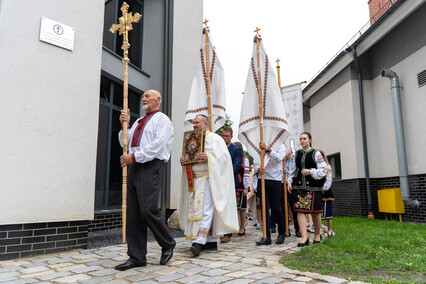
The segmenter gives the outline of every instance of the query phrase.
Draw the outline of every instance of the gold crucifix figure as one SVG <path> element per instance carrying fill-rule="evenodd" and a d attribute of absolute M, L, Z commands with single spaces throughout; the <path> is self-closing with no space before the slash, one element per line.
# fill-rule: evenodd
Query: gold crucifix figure
<path fill-rule="evenodd" d="M 275 61 L 277 64 L 277 68 L 278 68 L 281 66 L 279 65 L 280 59 L 276 58 L 278 59 Z"/>
<path fill-rule="evenodd" d="M 123 16 L 119 18 L 119 24 L 113 24 L 109 30 L 110 32 L 115 33 L 118 29 L 119 31 L 119 35 L 123 35 L 123 43 L 121 48 L 123 49 L 123 63 L 128 64 L 130 61 L 128 57 L 128 50 L 130 46 L 128 39 L 128 31 L 129 31 L 133 30 L 132 23 L 138 23 L 143 15 L 136 13 L 132 16 L 132 12 L 128 13 L 129 5 L 125 2 L 124 1 L 120 9 L 122 12 Z"/>
<path fill-rule="evenodd" d="M 119 18 L 119 24 L 113 24 L 110 29 L 111 32 L 114 33 L 119 29 L 119 35 L 123 35 L 123 43 L 121 48 L 123 49 L 123 57 L 122 61 L 124 64 L 123 89 L 123 110 L 128 110 L 128 63 L 131 61 L 128 57 L 128 50 L 130 46 L 128 39 L 128 31 L 133 30 L 132 23 L 138 23 L 142 16 L 138 13 L 133 14 L 128 12 L 129 6 L 126 2 L 123 2 L 121 9 L 123 16 Z M 126 227 L 127 205 L 127 165 L 122 168 L 122 175 L 123 179 L 122 186 L 122 227 L 123 243 L 125 243 L 126 237 Z M 128 148 L 127 133 L 128 127 L 128 123 L 124 120 L 122 124 L 123 134 L 123 155 L 127 154 Z"/>

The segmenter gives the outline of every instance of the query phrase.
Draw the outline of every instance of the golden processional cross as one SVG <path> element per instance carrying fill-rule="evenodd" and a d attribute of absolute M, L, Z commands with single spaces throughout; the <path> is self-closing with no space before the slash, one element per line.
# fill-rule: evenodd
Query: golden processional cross
<path fill-rule="evenodd" d="M 123 50 L 123 57 L 122 61 L 124 64 L 124 73 L 123 96 L 123 109 L 127 111 L 128 109 L 128 63 L 131 61 L 128 57 L 128 50 L 130 46 L 128 38 L 128 32 L 133 30 L 132 23 L 138 23 L 142 16 L 138 13 L 132 14 L 132 12 L 128 13 L 129 5 L 125 2 L 122 3 L 121 9 L 123 16 L 119 18 L 119 24 L 113 24 L 109 31 L 115 33 L 118 29 L 119 35 L 123 35 L 123 43 L 121 47 Z M 122 168 L 123 181 L 122 186 L 122 227 L 123 243 L 125 243 L 126 237 L 126 227 L 127 205 L 127 165 Z M 123 131 L 123 155 L 127 153 L 127 135 L 128 123 L 124 121 L 122 125 Z"/>

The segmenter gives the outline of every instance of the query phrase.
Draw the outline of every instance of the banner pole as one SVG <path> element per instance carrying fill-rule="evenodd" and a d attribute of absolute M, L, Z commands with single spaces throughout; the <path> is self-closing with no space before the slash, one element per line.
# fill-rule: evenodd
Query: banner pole
<path fill-rule="evenodd" d="M 206 77 L 207 87 L 207 93 L 208 113 L 208 120 L 209 124 L 208 125 L 210 133 L 212 130 L 212 114 L 211 101 L 211 97 L 210 78 L 211 80 L 210 72 L 209 51 L 208 25 L 207 27 L 208 20 L 206 18 L 203 23 L 204 25 L 203 32 L 205 36 L 205 42 L 206 62 L 206 73 L 207 79 Z"/>
<path fill-rule="evenodd" d="M 285 159 L 284 157 L 283 164 L 283 178 L 284 202 L 284 210 L 285 214 L 284 218 L 286 231 L 286 235 L 287 237 L 291 235 L 289 233 L 288 216 L 287 191 L 285 168 L 286 169 L 285 163 Z M 277 57 L 276 63 L 277 61 L 277 67 L 278 84 L 280 92 L 281 94 L 281 84 L 280 71 L 280 67 L 279 63 L 280 61 Z"/>

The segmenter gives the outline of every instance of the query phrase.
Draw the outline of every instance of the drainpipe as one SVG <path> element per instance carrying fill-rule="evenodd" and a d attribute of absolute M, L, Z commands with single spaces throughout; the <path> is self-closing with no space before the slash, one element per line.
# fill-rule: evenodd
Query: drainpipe
<path fill-rule="evenodd" d="M 371 189 L 369 171 L 368 153 L 367 148 L 366 131 L 365 122 L 364 99 L 363 92 L 362 75 L 360 66 L 358 58 L 356 51 L 356 47 L 352 48 L 352 52 L 357 70 L 358 74 L 358 86 L 359 90 L 360 110 L 361 123 L 362 137 L 363 150 L 364 162 L 364 167 L 366 183 L 367 199 L 368 205 L 367 209 L 368 213 L 368 218 L 374 219 L 374 215 L 372 211 L 371 193 Z"/>
<path fill-rule="evenodd" d="M 418 200 L 412 200 L 410 196 L 407 161 L 406 152 L 405 137 L 403 123 L 401 104 L 400 93 L 400 89 L 399 78 L 395 72 L 389 69 L 384 69 L 380 72 L 382 77 L 386 77 L 390 79 L 394 121 L 397 149 L 398 160 L 400 180 L 401 191 L 402 199 L 405 205 L 414 208 L 419 208 L 419 204 Z"/>

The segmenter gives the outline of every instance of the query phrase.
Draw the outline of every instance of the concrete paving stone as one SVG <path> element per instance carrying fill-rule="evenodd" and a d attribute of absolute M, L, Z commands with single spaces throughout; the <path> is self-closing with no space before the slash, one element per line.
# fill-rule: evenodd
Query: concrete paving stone
<path fill-rule="evenodd" d="M 193 275 L 183 278 L 177 279 L 176 282 L 183 283 L 193 283 L 202 282 L 206 281 L 209 277 L 200 275 Z"/>
<path fill-rule="evenodd" d="M 260 265 L 260 264 L 262 261 L 262 259 L 250 258 L 245 258 L 240 261 L 243 263 L 250 264 L 259 265 Z"/>
<path fill-rule="evenodd" d="M 210 264 L 213 262 L 210 260 L 208 260 L 196 258 L 192 258 L 191 261 L 193 263 L 198 265 L 205 266 Z"/>
<path fill-rule="evenodd" d="M 2 261 L 0 264 L 0 268 L 12 267 L 16 266 L 20 266 L 31 263 L 30 261 L 21 261 L 19 260 L 15 261 L 12 260 L 8 261 Z"/>
<path fill-rule="evenodd" d="M 286 279 L 295 279 L 297 276 L 293 274 L 285 273 L 280 273 L 274 276 L 277 277 L 278 277 Z"/>
<path fill-rule="evenodd" d="M 20 275 L 20 273 L 18 272 L 7 272 L 3 273 L 0 273 L 0 282 L 4 282 L 14 280 L 18 278 L 16 277 Z"/>
<path fill-rule="evenodd" d="M 309 277 L 312 278 L 322 277 L 322 275 L 318 273 L 308 272 L 303 272 L 303 276 Z"/>
<path fill-rule="evenodd" d="M 36 262 L 31 262 L 28 264 L 22 265 L 22 267 L 27 268 L 42 267 L 46 266 L 47 264 L 47 263 L 39 261 L 34 261 Z"/>
<path fill-rule="evenodd" d="M 104 276 L 114 274 L 118 271 L 114 269 L 101 269 L 103 270 L 93 271 L 88 273 L 88 274 L 96 277 L 100 276 Z"/>
<path fill-rule="evenodd" d="M 177 265 L 177 266 L 181 268 L 188 269 L 196 267 L 200 267 L 198 265 L 191 263 L 185 263 Z"/>
<path fill-rule="evenodd" d="M 228 270 L 220 269 L 210 269 L 212 270 L 208 270 L 200 273 L 203 275 L 205 275 L 211 277 L 219 276 L 226 273 L 230 273 L 229 272 Z"/>
<path fill-rule="evenodd" d="M 74 265 L 62 267 L 55 269 L 60 272 L 67 271 L 72 271 L 77 269 L 86 268 L 87 266 L 83 264 L 74 264 Z"/>
<path fill-rule="evenodd" d="M 156 273 L 161 275 L 165 275 L 169 274 L 178 273 L 185 270 L 185 269 L 178 267 L 172 267 L 164 266 L 160 269 L 156 270 Z"/>
<path fill-rule="evenodd" d="M 135 283 L 133 284 L 154 284 L 158 283 L 158 282 L 150 280 L 146 280 L 148 281 L 143 281 Z"/>
<path fill-rule="evenodd" d="M 231 277 L 222 276 L 219 276 L 215 277 L 211 277 L 203 281 L 203 283 L 224 283 L 232 279 Z"/>
<path fill-rule="evenodd" d="M 227 270 L 232 271 L 239 271 L 245 268 L 247 268 L 251 266 L 244 263 L 236 263 L 226 267 Z"/>
<path fill-rule="evenodd" d="M 127 278 L 125 277 L 136 275 L 140 273 L 137 269 L 130 269 L 125 271 L 121 271 L 117 273 L 116 273 L 114 277 L 120 279 Z"/>
<path fill-rule="evenodd" d="M 19 266 L 14 266 L 10 267 L 0 268 L 0 274 L 5 273 L 7 273 L 20 270 L 23 268 Z"/>
<path fill-rule="evenodd" d="M 35 283 L 39 282 L 38 280 L 33 278 L 28 278 L 30 279 L 20 279 L 8 282 L 8 284 L 20 284 L 31 283 Z"/>
<path fill-rule="evenodd" d="M 72 275 L 60 278 L 55 279 L 55 282 L 62 283 L 79 282 L 80 282 L 84 280 L 91 279 L 91 277 L 85 274 L 78 274 L 76 275 Z"/>
<path fill-rule="evenodd" d="M 306 284 L 306 282 L 302 282 L 293 281 L 289 282 L 286 282 L 286 284 Z"/>
<path fill-rule="evenodd" d="M 187 277 L 186 275 L 179 273 L 174 273 L 172 274 L 164 275 L 154 278 L 157 281 L 161 283 L 169 283 L 169 282 L 180 278 Z"/>
<path fill-rule="evenodd" d="M 358 281 L 350 281 L 347 283 L 352 284 L 368 284 L 366 282 Z"/>
<path fill-rule="evenodd" d="M 219 261 L 211 263 L 206 266 L 207 268 L 211 268 L 212 269 L 221 267 L 225 268 L 233 264 L 232 262 L 226 261 Z"/>
<path fill-rule="evenodd" d="M 86 280 L 82 280 L 81 283 L 84 284 L 93 284 L 102 283 L 102 284 L 113 279 L 111 276 L 106 276 L 104 277 L 99 277 Z"/>
<path fill-rule="evenodd" d="M 226 276 L 236 278 L 238 278 L 243 277 L 252 273 L 253 272 L 243 271 L 236 271 L 223 275 Z"/>
<path fill-rule="evenodd" d="M 61 263 L 48 265 L 48 267 L 52 269 L 56 269 L 64 267 L 68 267 L 74 265 L 74 263 L 68 262 L 63 262 L 65 263 Z"/>
<path fill-rule="evenodd" d="M 43 271 L 29 274 L 21 275 L 20 274 L 20 278 L 36 278 L 41 277 L 47 275 L 53 274 L 56 272 L 52 270 L 45 270 L 47 271 Z"/>
<path fill-rule="evenodd" d="M 239 256 L 225 256 L 221 258 L 224 261 L 234 262 L 233 263 L 238 261 L 242 258 Z"/>
<path fill-rule="evenodd" d="M 326 282 L 335 284 L 344 283 L 348 281 L 346 280 L 341 278 L 330 276 L 324 275 L 320 275 L 316 277 L 315 278 L 315 279 L 322 280 Z"/>
<path fill-rule="evenodd" d="M 189 276 L 197 274 L 205 271 L 208 270 L 207 268 L 198 266 L 198 267 L 191 268 L 186 270 L 184 268 L 181 273 L 186 275 Z"/>
<path fill-rule="evenodd" d="M 42 281 L 50 281 L 56 279 L 56 278 L 60 278 L 71 275 L 73 273 L 69 272 L 55 272 L 51 274 L 48 274 L 37 276 L 38 279 Z"/>
<path fill-rule="evenodd" d="M 155 265 L 151 264 L 148 263 L 146 267 L 142 267 L 138 268 L 139 271 L 143 273 L 145 273 L 157 271 L 163 269 L 161 268 L 165 268 L 164 266 L 156 264 Z"/>
<path fill-rule="evenodd" d="M 267 278 L 255 281 L 258 283 L 271 284 L 277 283 L 281 283 L 285 282 L 283 278 L 271 277 L 273 278 Z"/>
<path fill-rule="evenodd" d="M 236 279 L 234 280 L 232 280 L 224 283 L 228 284 L 243 284 L 255 282 L 253 280 L 249 279 Z"/>
<path fill-rule="evenodd" d="M 301 276 L 299 276 L 293 279 L 295 281 L 304 282 L 308 282 L 312 281 L 312 278 Z"/>
<path fill-rule="evenodd" d="M 257 273 L 266 272 L 264 271 L 268 269 L 267 268 L 260 266 L 249 266 L 251 267 L 247 267 L 241 270 L 253 273 Z"/>
<path fill-rule="evenodd" d="M 36 267 L 27 268 L 20 270 L 21 273 L 26 274 L 31 274 L 44 271 L 49 270 L 49 268 L 43 266 L 43 267 L 38 266 Z"/>
<path fill-rule="evenodd" d="M 129 282 L 125 280 L 113 280 L 105 282 L 105 284 L 128 284 Z"/>
<path fill-rule="evenodd" d="M 180 265 L 184 264 L 189 263 L 189 261 L 183 260 L 175 260 L 173 257 L 171 261 L 166 264 L 169 266 L 179 266 L 180 268 Z"/>
<path fill-rule="evenodd" d="M 139 273 L 139 274 L 127 277 L 126 280 L 130 281 L 131 283 L 135 283 L 141 281 L 150 280 L 148 279 L 153 279 L 160 276 L 159 274 L 153 273 Z"/>
<path fill-rule="evenodd" d="M 269 273 L 255 273 L 253 274 L 252 274 L 245 276 L 245 278 L 259 280 L 267 278 L 273 276 L 273 274 Z"/>
<path fill-rule="evenodd" d="M 92 271 L 100 270 L 104 269 L 103 267 L 99 266 L 87 266 L 87 267 L 76 269 L 71 271 L 74 273 L 80 274 L 81 273 L 86 273 Z"/>

